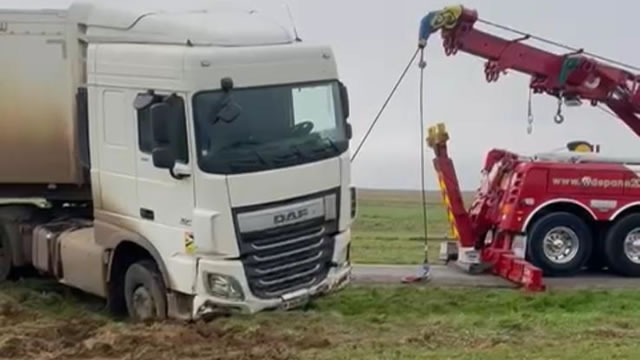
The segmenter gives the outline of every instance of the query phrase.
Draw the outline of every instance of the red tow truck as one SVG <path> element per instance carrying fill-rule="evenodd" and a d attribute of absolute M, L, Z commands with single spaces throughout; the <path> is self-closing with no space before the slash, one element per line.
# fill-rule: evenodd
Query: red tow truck
<path fill-rule="evenodd" d="M 591 153 L 554 153 L 528 157 L 503 150 L 493 150 L 488 154 L 483 169 L 483 181 L 470 208 L 465 209 L 454 166 L 447 152 L 448 134 L 443 124 L 430 129 L 427 141 L 435 154 L 434 162 L 457 244 L 454 252 L 449 246 L 444 255 L 473 272 L 492 271 L 532 291 L 544 290 L 543 276 L 572 276 L 587 267 L 611 270 L 623 276 L 640 277 L 640 160 L 604 157 Z M 441 31 L 446 55 L 462 52 L 486 59 L 485 71 L 487 82 L 496 82 L 505 71 L 512 70 L 531 76 L 530 89 L 534 93 L 551 95 L 559 100 L 559 110 L 555 120 L 560 124 L 563 120 L 561 106 L 587 102 L 594 106 L 605 106 L 640 136 L 640 77 L 616 63 L 594 58 L 580 50 L 566 54 L 557 54 L 527 45 L 530 35 L 508 40 L 477 29 L 476 24 L 483 22 L 475 11 L 458 5 L 428 14 L 421 24 L 420 47 L 424 48 L 433 33 Z"/>

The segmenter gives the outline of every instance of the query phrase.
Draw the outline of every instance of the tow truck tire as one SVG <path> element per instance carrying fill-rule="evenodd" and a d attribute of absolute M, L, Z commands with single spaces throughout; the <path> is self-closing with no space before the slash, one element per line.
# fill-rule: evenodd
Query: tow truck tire
<path fill-rule="evenodd" d="M 12 254 L 11 245 L 9 240 L 4 230 L 2 225 L 0 225 L 0 283 L 9 280 L 11 275 L 12 269 Z"/>
<path fill-rule="evenodd" d="M 589 226 L 579 217 L 573 214 L 565 212 L 555 212 L 547 215 L 537 220 L 530 229 L 529 236 L 528 257 L 532 263 L 542 269 L 546 276 L 571 276 L 582 270 L 591 256 L 593 244 L 593 239 Z"/>
<path fill-rule="evenodd" d="M 127 309 L 129 316 L 132 320 L 141 322 L 158 321 L 163 320 L 167 318 L 167 296 L 166 288 L 159 271 L 153 261 L 145 260 L 133 264 L 129 267 L 125 276 L 125 281 L 124 292 Z"/>
<path fill-rule="evenodd" d="M 609 268 L 615 272 L 625 276 L 634 277 L 640 277 L 640 214 L 631 214 L 616 222 L 610 229 L 607 234 L 605 242 L 605 257 Z"/>

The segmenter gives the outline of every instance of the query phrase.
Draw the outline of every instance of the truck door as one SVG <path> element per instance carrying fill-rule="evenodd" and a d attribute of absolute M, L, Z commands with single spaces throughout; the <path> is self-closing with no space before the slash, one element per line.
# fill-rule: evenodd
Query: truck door
<path fill-rule="evenodd" d="M 193 161 L 190 157 L 187 114 L 184 94 L 165 94 L 150 92 L 143 92 L 136 95 L 137 122 L 136 122 L 138 143 L 136 160 L 137 172 L 137 188 L 140 217 L 144 220 L 171 227 L 187 228 L 191 226 L 194 203 L 194 194 L 192 174 L 192 165 Z M 168 133 L 172 149 L 175 149 L 177 162 L 173 171 L 157 168 L 154 164 L 152 154 L 155 145 L 151 117 L 151 108 L 154 103 L 165 102 L 171 97 L 170 106 L 176 107 L 175 116 L 170 119 L 170 124 Z"/>

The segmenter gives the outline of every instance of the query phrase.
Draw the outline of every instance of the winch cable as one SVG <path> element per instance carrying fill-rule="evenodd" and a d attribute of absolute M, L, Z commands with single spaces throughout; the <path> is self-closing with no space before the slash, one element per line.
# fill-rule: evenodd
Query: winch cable
<path fill-rule="evenodd" d="M 431 280 L 431 268 L 429 260 L 428 225 L 428 216 L 426 184 L 426 161 L 425 154 L 426 150 L 425 145 L 426 140 L 425 135 L 424 96 L 424 79 L 426 64 L 424 47 L 420 46 L 411 57 L 409 62 L 402 72 L 400 76 L 358 146 L 351 159 L 351 163 L 356 160 L 366 142 L 396 93 L 399 87 L 407 75 L 419 54 L 421 59 L 419 63 L 420 73 L 419 110 L 420 132 L 421 136 L 420 143 L 421 198 L 423 217 L 424 243 L 424 256 L 422 269 L 418 275 L 403 278 L 403 283 L 425 282 Z"/>
<path fill-rule="evenodd" d="M 424 236 L 424 249 L 423 272 L 419 277 L 421 281 L 428 280 L 431 275 L 431 269 L 429 260 L 428 219 L 427 197 L 426 188 L 426 167 L 425 156 L 426 152 L 425 143 L 426 142 L 425 131 L 426 123 L 425 125 L 424 107 L 425 103 L 424 96 L 424 83 L 426 63 L 424 47 L 420 47 L 420 60 L 419 64 L 420 72 L 419 108 L 419 112 L 421 135 L 421 145 L 420 149 L 421 157 L 421 181 L 422 201 Z"/>
<path fill-rule="evenodd" d="M 356 150 L 351 158 L 351 162 L 354 162 L 371 134 L 373 130 L 382 116 L 399 87 L 403 81 L 414 62 L 420 52 L 418 48 L 412 56 L 409 62 L 406 67 L 401 74 L 381 108 L 368 129 L 365 135 L 359 144 Z"/>
<path fill-rule="evenodd" d="M 401 281 L 406 284 L 417 283 L 422 283 L 430 281 L 432 276 L 429 258 L 428 222 L 427 194 L 426 191 L 426 176 L 425 172 L 426 168 L 425 156 L 426 152 L 425 144 L 426 142 L 425 133 L 424 98 L 424 82 L 426 65 L 424 47 L 418 47 L 421 55 L 419 64 L 420 72 L 419 108 L 419 115 L 421 139 L 420 151 L 421 155 L 420 157 L 422 204 L 423 217 L 424 235 L 424 255 L 423 264 L 417 275 L 405 277 Z"/>

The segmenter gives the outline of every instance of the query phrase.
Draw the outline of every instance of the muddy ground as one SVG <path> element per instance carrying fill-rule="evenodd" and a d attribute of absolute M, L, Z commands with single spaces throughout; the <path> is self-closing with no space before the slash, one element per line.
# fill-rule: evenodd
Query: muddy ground
<path fill-rule="evenodd" d="M 636 290 L 571 290 L 538 294 L 528 294 L 512 290 L 464 289 L 443 289 L 407 286 L 365 287 L 355 285 L 338 294 L 318 300 L 307 309 L 288 313 L 276 312 L 247 317 L 220 318 L 208 323 L 133 324 L 112 317 L 103 311 L 104 303 L 57 286 L 28 283 L 0 288 L 0 359 L 88 360 L 135 359 L 266 359 L 361 360 L 384 359 L 538 360 L 561 359 L 589 360 L 604 359 L 637 359 L 640 352 L 640 306 L 640 293 Z"/>
<path fill-rule="evenodd" d="M 0 359 L 47 359 L 51 360 L 76 359 L 154 359 L 279 359 L 298 359 L 294 354 L 304 350 L 327 347 L 332 344 L 324 338 L 301 337 L 283 333 L 274 328 L 275 324 L 257 323 L 251 326 L 230 323 L 224 319 L 206 323 L 202 322 L 190 324 L 168 322 L 161 324 L 134 324 L 116 320 L 98 310 L 94 312 L 78 308 L 77 314 L 69 313 L 75 311 L 65 309 L 56 315 L 57 302 L 61 301 L 57 295 L 47 300 L 45 295 L 25 292 L 22 297 L 45 296 L 37 301 L 46 303 L 43 312 L 21 304 L 25 299 L 3 296 L 0 292 Z M 54 309 L 47 310 L 46 305 L 48 301 Z"/>

